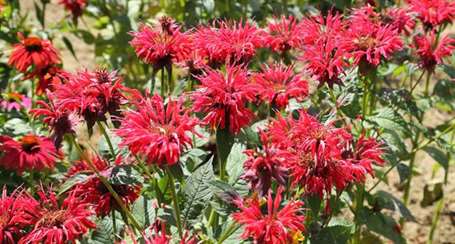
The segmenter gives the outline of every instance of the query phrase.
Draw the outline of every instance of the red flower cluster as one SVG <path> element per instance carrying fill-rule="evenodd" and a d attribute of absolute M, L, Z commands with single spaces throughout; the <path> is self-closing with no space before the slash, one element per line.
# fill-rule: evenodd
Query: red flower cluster
<path fill-rule="evenodd" d="M 275 64 L 270 66 L 264 66 L 261 72 L 253 75 L 253 81 L 261 86 L 260 94 L 262 99 L 268 102 L 273 106 L 280 109 L 287 107 L 289 98 L 294 98 L 298 101 L 302 101 L 309 93 L 308 83 L 299 76 L 294 74 L 292 66 L 288 67 L 281 64 Z"/>
<path fill-rule="evenodd" d="M 35 170 L 39 171 L 47 169 L 53 169 L 57 159 L 61 157 L 61 153 L 54 145 L 50 139 L 42 136 L 38 136 L 33 134 L 22 136 L 18 141 L 10 137 L 6 136 L 0 136 L 0 150 L 3 154 L 0 154 L 0 166 L 6 169 L 17 171 L 19 174 L 26 170 Z"/>
<path fill-rule="evenodd" d="M 228 22 L 220 21 L 215 23 L 211 26 L 205 26 L 199 27 L 193 37 L 193 43 L 194 47 L 202 56 L 207 57 L 211 66 L 215 67 L 221 64 L 244 64 L 250 61 L 256 53 L 256 49 L 263 46 L 263 41 L 259 34 L 263 32 L 252 24 L 248 22 L 243 24 L 239 22 Z"/>
<path fill-rule="evenodd" d="M 170 244 L 172 239 L 171 236 L 167 235 L 166 232 L 166 227 L 165 223 L 159 220 L 149 227 L 150 231 L 154 233 L 145 237 L 144 240 L 145 244 Z M 198 243 L 197 239 L 193 236 L 190 236 L 186 231 L 179 243 L 180 244 L 196 244 Z"/>
<path fill-rule="evenodd" d="M 265 214 L 261 209 L 260 199 L 255 198 L 245 200 L 247 201 L 237 200 L 236 203 L 241 211 L 233 214 L 234 221 L 246 226 L 241 237 L 245 239 L 252 238 L 256 243 L 273 244 L 280 244 L 293 243 L 294 235 L 297 235 L 305 230 L 304 223 L 305 217 L 301 214 L 303 203 L 304 202 L 291 200 L 285 206 L 281 208 L 283 188 L 279 186 L 274 200 L 270 191 L 267 198 L 267 211 Z"/>
<path fill-rule="evenodd" d="M 125 104 L 127 100 L 124 94 L 129 90 L 121 84 L 122 80 L 116 71 L 109 72 L 103 69 L 98 69 L 93 72 L 89 71 L 80 72 L 76 75 L 72 76 L 68 82 L 64 84 L 58 85 L 52 95 L 55 99 L 55 105 L 61 112 L 74 113 L 84 118 L 90 130 L 97 121 L 105 121 L 107 112 L 112 116 L 116 116 L 120 115 L 120 105 Z"/>
<path fill-rule="evenodd" d="M 301 27 L 298 22 L 294 17 L 290 16 L 288 17 L 282 16 L 281 19 L 276 18 L 271 22 L 268 23 L 267 30 L 267 35 L 265 38 L 265 43 L 269 48 L 275 52 L 282 54 L 286 52 L 292 48 L 295 49 L 299 48 L 302 44 L 302 31 Z"/>
<path fill-rule="evenodd" d="M 210 125 L 212 129 L 216 128 L 221 129 L 227 128 L 231 133 L 235 134 L 239 132 L 241 128 L 249 124 L 253 117 L 253 112 L 246 107 L 246 103 L 254 101 L 258 87 L 251 83 L 246 70 L 237 66 L 227 66 L 225 74 L 217 70 L 207 70 L 205 74 L 198 77 L 201 84 L 199 88 L 191 95 L 194 101 L 192 109 L 196 112 L 201 112 L 206 114 L 203 122 Z"/>
<path fill-rule="evenodd" d="M 425 36 L 421 35 L 414 36 L 414 45 L 416 49 L 416 53 L 420 60 L 420 66 L 430 71 L 433 71 L 436 65 L 443 63 L 443 58 L 450 56 L 455 48 L 455 39 L 448 36 L 444 36 L 438 41 L 434 32 L 431 32 Z"/>
<path fill-rule="evenodd" d="M 410 10 L 418 14 L 418 18 L 422 21 L 425 26 L 431 28 L 447 23 L 451 23 L 455 17 L 455 2 L 448 0 L 408 0 L 410 8 Z"/>
<path fill-rule="evenodd" d="M 64 6 L 67 11 L 70 11 L 73 16 L 74 19 L 76 19 L 82 15 L 83 11 L 87 4 L 87 0 L 60 0 L 59 3 L 60 4 Z"/>
<path fill-rule="evenodd" d="M 75 241 L 90 230 L 97 226 L 90 219 L 92 212 L 87 204 L 81 203 L 75 195 L 68 195 L 60 205 L 54 192 L 45 193 L 42 190 L 38 192 L 39 200 L 35 199 L 26 193 L 16 192 L 9 196 L 6 195 L 6 191 L 4 189 L 0 202 L 0 239 L 1 243 L 52 243 L 61 244 Z"/>
<path fill-rule="evenodd" d="M 160 26 L 155 26 L 141 25 L 139 31 L 130 33 L 133 37 L 133 39 L 130 43 L 133 47 L 138 57 L 148 64 L 152 64 L 155 70 L 156 71 L 164 67 L 169 68 L 174 63 L 178 63 L 184 61 L 190 53 L 191 49 L 191 41 L 189 35 L 181 32 L 179 27 L 173 22 L 173 20 L 167 17 L 163 17 L 160 21 Z"/>
<path fill-rule="evenodd" d="M 172 165 L 177 163 L 183 150 L 191 146 L 192 141 L 189 133 L 195 133 L 194 129 L 198 122 L 198 120 L 189 116 L 188 111 L 184 109 L 182 100 L 174 101 L 170 100 L 166 105 L 162 98 L 158 94 L 150 98 L 141 98 L 136 104 L 136 111 L 131 110 L 125 111 L 120 127 L 117 131 L 117 135 L 122 138 L 121 145 L 128 147 L 133 154 L 146 157 L 146 161 L 151 164 L 166 165 Z"/>

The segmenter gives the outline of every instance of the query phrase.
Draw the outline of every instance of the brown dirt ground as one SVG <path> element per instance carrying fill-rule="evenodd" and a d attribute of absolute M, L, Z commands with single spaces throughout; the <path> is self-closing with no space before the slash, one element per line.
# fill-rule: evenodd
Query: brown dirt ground
<path fill-rule="evenodd" d="M 423 189 L 426 184 L 432 181 L 432 169 L 435 161 L 424 152 L 419 152 L 417 155 L 416 167 L 420 174 L 414 177 L 411 191 L 409 208 L 417 219 L 417 223 L 407 223 L 403 231 L 408 243 L 414 243 L 418 244 L 427 242 L 431 226 L 432 219 L 435 212 L 436 204 L 426 207 L 421 207 L 420 202 L 423 198 Z M 433 243 L 438 244 L 444 244 L 455 243 L 455 177 L 455 168 L 451 166 L 449 176 L 448 183 L 444 188 L 444 206 L 438 227 L 435 233 Z M 67 49 L 59 37 L 55 39 L 55 44 L 60 51 L 63 59 L 64 68 L 72 72 L 85 68 L 91 68 L 95 66 L 95 62 L 94 47 L 86 44 L 81 40 L 70 34 L 66 34 L 73 44 L 79 61 L 76 60 Z M 56 4 L 54 0 L 47 8 L 46 22 L 51 26 L 65 17 L 66 14 L 62 7 Z M 397 171 L 394 170 L 389 177 L 389 185 L 381 184 L 376 188 L 379 190 L 385 190 L 400 198 L 404 193 L 398 189 L 399 179 Z M 24 13 L 28 12 L 31 20 L 29 23 L 36 28 L 40 28 L 35 16 L 33 4 L 33 0 L 21 0 Z M 426 116 L 427 120 L 426 125 L 434 125 L 448 119 L 448 115 L 436 112 L 432 112 Z M 443 174 L 441 169 L 436 175 L 435 179 L 443 179 Z M 90 25 L 91 20 L 86 18 L 85 22 Z M 370 184 L 376 180 L 370 179 Z M 80 28 L 85 28 L 83 24 Z"/>

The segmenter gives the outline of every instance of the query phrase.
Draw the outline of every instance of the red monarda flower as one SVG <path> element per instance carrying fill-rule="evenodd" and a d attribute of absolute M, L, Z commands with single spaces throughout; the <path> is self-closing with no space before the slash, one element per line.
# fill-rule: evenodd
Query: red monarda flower
<path fill-rule="evenodd" d="M 83 11 L 87 4 L 87 0 L 60 0 L 59 3 L 60 4 L 64 6 L 67 11 L 70 11 L 73 16 L 74 20 L 75 19 L 82 15 Z"/>
<path fill-rule="evenodd" d="M 261 95 L 263 99 L 267 101 L 275 107 L 282 108 L 286 107 L 290 98 L 294 98 L 299 101 L 302 101 L 309 93 L 308 83 L 298 75 L 294 74 L 292 66 L 288 67 L 280 64 L 275 64 L 270 66 L 265 66 L 262 68 L 262 72 L 258 73 L 253 76 L 253 81 L 261 86 Z"/>
<path fill-rule="evenodd" d="M 60 59 L 58 55 L 57 50 L 54 48 L 49 40 L 43 40 L 37 37 L 30 37 L 26 38 L 20 33 L 18 34 L 20 41 L 20 43 L 14 45 L 14 49 L 9 59 L 8 64 L 15 67 L 18 71 L 25 72 L 33 65 L 36 70 L 40 70 L 51 65 L 59 63 Z"/>
<path fill-rule="evenodd" d="M 105 115 L 108 113 L 112 116 L 116 116 L 120 115 L 120 106 L 128 101 L 123 94 L 129 90 L 121 84 L 122 79 L 115 70 L 111 72 L 101 69 L 99 69 L 93 72 L 89 71 L 80 72 L 76 75 L 72 76 L 67 83 L 57 86 L 55 90 L 52 94 L 55 98 L 55 105 L 58 109 L 69 113 L 73 112 L 79 115 L 85 119 L 90 130 L 92 128 L 96 121 L 105 121 L 106 119 Z"/>
<path fill-rule="evenodd" d="M 73 243 L 80 238 L 91 229 L 96 227 L 95 223 L 90 220 L 93 213 L 88 204 L 79 202 L 77 195 L 72 194 L 68 195 L 60 205 L 57 199 L 55 193 L 51 191 L 47 193 L 40 191 L 38 193 L 39 197 L 39 201 L 35 200 L 34 204 L 26 207 L 25 211 L 36 218 L 36 221 L 30 233 L 20 239 L 19 243 L 50 243 L 61 244 L 70 242 Z"/>
<path fill-rule="evenodd" d="M 339 77 L 343 72 L 348 63 L 344 62 L 347 57 L 347 45 L 344 34 L 345 28 L 345 24 L 340 15 L 332 15 L 330 12 L 326 17 L 318 16 L 303 20 L 301 23 L 304 36 L 303 55 L 298 59 L 305 63 L 307 71 L 316 79 L 319 81 L 319 87 L 327 83 L 331 88 L 335 83 L 340 85 L 341 81 Z"/>
<path fill-rule="evenodd" d="M 249 124 L 253 117 L 253 112 L 246 107 L 246 103 L 255 99 L 258 87 L 249 83 L 247 72 L 243 68 L 236 66 L 227 66 L 225 75 L 221 71 L 213 70 L 207 70 L 205 75 L 197 77 L 201 83 L 200 87 L 191 95 L 194 101 L 193 108 L 195 112 L 200 112 L 206 114 L 203 122 L 210 125 L 211 129 L 221 129 L 228 128 L 230 132 L 235 134 L 239 132 L 241 128 Z"/>
<path fill-rule="evenodd" d="M 166 165 L 172 165 L 177 163 L 183 150 L 193 144 L 189 133 L 195 133 L 194 129 L 198 122 L 198 120 L 189 116 L 188 112 L 184 109 L 182 100 L 174 101 L 168 101 L 167 105 L 159 95 L 154 95 L 153 97 L 143 99 L 136 104 L 136 110 L 129 110 L 125 112 L 120 127 L 117 131 L 117 135 L 122 138 L 121 145 L 129 148 L 133 154 L 146 157 L 146 161 L 151 164 Z"/>
<path fill-rule="evenodd" d="M 426 69 L 430 71 L 433 71 L 436 65 L 443 63 L 443 58 L 450 56 L 455 48 L 455 39 L 448 36 L 444 36 L 437 41 L 434 31 L 426 35 L 418 35 L 414 37 L 414 45 L 415 51 L 419 59 L 419 63 L 421 67 Z"/>
<path fill-rule="evenodd" d="M 271 49 L 275 52 L 284 53 L 289 50 L 293 48 L 298 48 L 302 43 L 302 38 L 301 27 L 296 19 L 292 16 L 287 17 L 283 16 L 279 19 L 274 17 L 273 21 L 269 22 L 267 26 L 267 35 L 265 39 L 265 44 Z"/>
<path fill-rule="evenodd" d="M 272 183 L 272 178 L 278 183 L 282 185 L 286 185 L 287 169 L 285 166 L 285 162 L 292 154 L 279 148 L 274 147 L 272 143 L 269 142 L 269 140 L 264 132 L 260 132 L 260 136 L 262 144 L 262 150 L 257 149 L 251 150 L 247 150 L 244 152 L 248 157 L 244 164 L 245 172 L 242 177 L 251 184 L 251 188 L 258 191 L 261 196 L 268 193 Z"/>
<path fill-rule="evenodd" d="M 347 32 L 347 36 L 350 40 L 350 48 L 351 56 L 353 57 L 356 64 L 378 66 L 382 58 L 388 59 L 392 54 L 401 49 L 403 44 L 401 39 L 398 34 L 398 30 L 392 25 L 382 25 L 379 14 L 375 13 L 371 6 L 367 6 L 362 8 L 354 10 L 349 21 L 349 27 Z"/>
<path fill-rule="evenodd" d="M 20 173 L 26 170 L 36 170 L 38 171 L 46 169 L 53 169 L 57 159 L 61 157 L 61 153 L 57 150 L 52 141 L 52 140 L 46 137 L 39 136 L 32 134 L 24 136 L 17 141 L 10 137 L 6 136 L 0 136 L 0 150 L 2 153 L 0 156 L 0 166 L 6 169 L 16 171 Z"/>
<path fill-rule="evenodd" d="M 187 33 L 182 33 L 179 27 L 174 23 L 172 19 L 164 17 L 160 21 L 160 26 L 155 26 L 141 25 L 138 32 L 131 32 L 133 39 L 130 43 L 139 58 L 147 64 L 152 64 L 155 70 L 158 70 L 164 67 L 169 68 L 171 64 L 180 62 L 185 60 L 191 51 L 191 41 Z"/>
<path fill-rule="evenodd" d="M 231 64 L 243 64 L 248 62 L 252 59 L 256 52 L 256 49 L 262 46 L 263 39 L 260 35 L 260 30 L 254 25 L 247 22 L 243 24 L 235 22 L 230 23 L 228 22 L 221 21 L 213 23 L 213 26 L 207 26 L 199 27 L 193 37 L 194 47 L 199 50 L 202 55 L 208 57 L 210 66 L 217 66 L 224 63 Z"/>
<path fill-rule="evenodd" d="M 7 192 L 5 187 L 0 198 L 0 243 L 11 244 L 17 243 L 19 239 L 25 234 L 25 229 L 26 227 L 34 224 L 34 217 L 24 212 L 22 208 L 25 206 L 29 207 L 33 207 L 34 199 L 32 200 L 27 196 L 21 193 L 17 190 L 8 196 Z"/>
<path fill-rule="evenodd" d="M 305 231 L 304 223 L 305 217 L 301 214 L 303 203 L 304 202 L 292 200 L 288 201 L 284 207 L 280 208 L 282 197 L 283 188 L 279 187 L 274 200 L 270 191 L 267 198 L 267 213 L 262 213 L 261 206 L 259 199 L 252 199 L 244 202 L 240 201 L 236 202 L 241 211 L 233 214 L 234 220 L 245 226 L 242 238 L 246 239 L 251 238 L 257 243 L 272 244 L 284 244 L 292 242 L 292 234 Z"/>
<path fill-rule="evenodd" d="M 37 101 L 38 108 L 33 109 L 29 112 L 35 117 L 43 117 L 43 123 L 49 126 L 52 133 L 51 137 L 53 140 L 54 144 L 57 148 L 61 146 L 61 143 L 65 134 L 69 134 L 74 133 L 74 129 L 78 122 L 79 122 L 79 118 L 73 113 L 68 112 L 58 108 L 54 104 L 52 95 L 48 93 L 49 103 L 42 101 Z"/>
<path fill-rule="evenodd" d="M 403 31 L 407 34 L 410 34 L 415 27 L 415 22 L 410 12 L 405 9 L 399 8 L 389 8 L 385 10 L 387 11 L 383 17 L 385 22 L 389 24 L 396 29 L 397 29 L 398 33 L 402 33 Z"/>
<path fill-rule="evenodd" d="M 419 18 L 426 27 L 432 28 L 439 25 L 446 23 L 451 23 L 455 17 L 455 2 L 448 0 L 408 0 L 410 10 L 417 13 Z"/>

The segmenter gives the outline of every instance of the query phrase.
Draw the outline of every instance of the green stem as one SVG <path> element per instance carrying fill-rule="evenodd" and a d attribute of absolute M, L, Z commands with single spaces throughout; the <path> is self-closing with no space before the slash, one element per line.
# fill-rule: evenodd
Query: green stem
<path fill-rule="evenodd" d="M 89 157 L 85 157 L 82 149 L 76 141 L 75 137 L 71 135 L 72 142 L 77 150 L 82 159 L 85 160 L 88 165 L 91 169 L 93 171 L 110 193 L 114 199 L 120 207 L 123 213 L 124 214 L 129 218 L 134 228 L 140 232 L 141 228 L 137 221 L 134 217 L 130 212 L 115 190 L 112 187 L 106 178 L 102 175 L 100 173 L 93 163 Z"/>
<path fill-rule="evenodd" d="M 217 243 L 220 244 L 221 244 L 230 236 L 241 227 L 240 225 L 235 222 L 232 222 L 228 227 L 221 235 Z"/>
<path fill-rule="evenodd" d="M 427 77 L 425 85 L 424 95 L 427 96 L 429 96 L 429 87 L 431 75 L 431 72 L 427 72 Z"/>
<path fill-rule="evenodd" d="M 164 99 L 165 95 L 165 84 L 166 82 L 164 78 L 164 70 L 162 67 L 161 72 L 161 88 L 160 93 L 161 91 L 161 95 Z"/>
<path fill-rule="evenodd" d="M 117 156 L 114 149 L 113 145 L 107 132 L 104 127 L 100 121 L 98 121 L 96 122 L 100 130 L 105 138 L 108 145 L 109 149 L 111 153 L 114 158 Z"/>
<path fill-rule="evenodd" d="M 116 222 L 115 211 L 113 208 L 111 211 L 112 216 L 113 230 L 114 239 L 116 240 L 117 228 Z"/>
<path fill-rule="evenodd" d="M 181 217 L 181 214 L 179 204 L 178 195 L 176 194 L 174 178 L 172 173 L 170 169 L 168 168 L 166 168 L 170 182 L 171 186 L 171 193 L 173 202 L 174 212 L 174 216 L 176 220 L 177 224 L 178 231 L 179 233 L 179 237 L 182 238 L 183 236 Z"/>
<path fill-rule="evenodd" d="M 364 190 L 363 186 L 358 185 L 357 188 L 355 204 L 356 204 L 355 209 L 355 223 L 354 244 L 360 244 L 361 242 L 361 226 L 359 218 L 360 210 L 361 212 L 363 208 L 364 194 Z"/>
<path fill-rule="evenodd" d="M 441 213 L 444 205 L 444 198 L 441 198 L 438 202 L 438 204 L 436 208 L 436 212 L 433 217 L 432 222 L 431 228 L 429 236 L 428 244 L 432 244 L 434 236 L 435 231 L 439 222 Z"/>
<path fill-rule="evenodd" d="M 368 79 L 363 79 L 364 81 L 364 91 L 363 98 L 362 113 L 364 117 L 367 117 L 368 113 L 368 109 L 369 91 L 369 83 Z"/>

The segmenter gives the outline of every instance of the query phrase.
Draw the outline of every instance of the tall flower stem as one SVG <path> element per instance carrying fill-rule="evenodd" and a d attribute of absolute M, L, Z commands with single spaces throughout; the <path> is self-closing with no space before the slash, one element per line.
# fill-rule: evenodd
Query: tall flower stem
<path fill-rule="evenodd" d="M 106 130 L 100 121 L 98 121 L 96 122 L 100 130 L 105 138 L 106 141 L 108 145 L 109 149 L 111 153 L 114 158 L 116 157 L 116 154 L 111 140 L 110 139 L 109 135 L 108 135 Z"/>
<path fill-rule="evenodd" d="M 131 222 L 134 228 L 140 232 L 141 228 L 137 221 L 125 205 L 117 193 L 110 184 L 106 178 L 102 175 L 100 173 L 94 165 L 90 158 L 89 157 L 85 157 L 82 149 L 76 141 L 75 137 L 71 135 L 71 139 L 73 144 L 77 150 L 82 159 L 84 159 L 87 163 L 91 170 L 93 171 L 110 193 L 114 199 L 120 207 L 122 211 L 128 218 Z"/>
<path fill-rule="evenodd" d="M 360 219 L 359 220 L 360 210 L 361 212 L 363 208 L 364 194 L 364 190 L 363 186 L 358 185 L 357 188 L 356 196 L 355 201 L 355 223 L 356 221 L 354 236 L 354 244 L 360 244 L 361 242 L 361 226 L 363 226 L 359 223 Z"/>
<path fill-rule="evenodd" d="M 178 195 L 176 193 L 175 187 L 175 183 L 172 171 L 168 168 L 166 168 L 170 182 L 171 186 L 171 194 L 173 202 L 174 212 L 174 216 L 177 223 L 178 233 L 179 231 L 179 237 L 182 238 L 183 236 L 182 226 L 181 217 L 181 211 L 180 211 Z"/>

